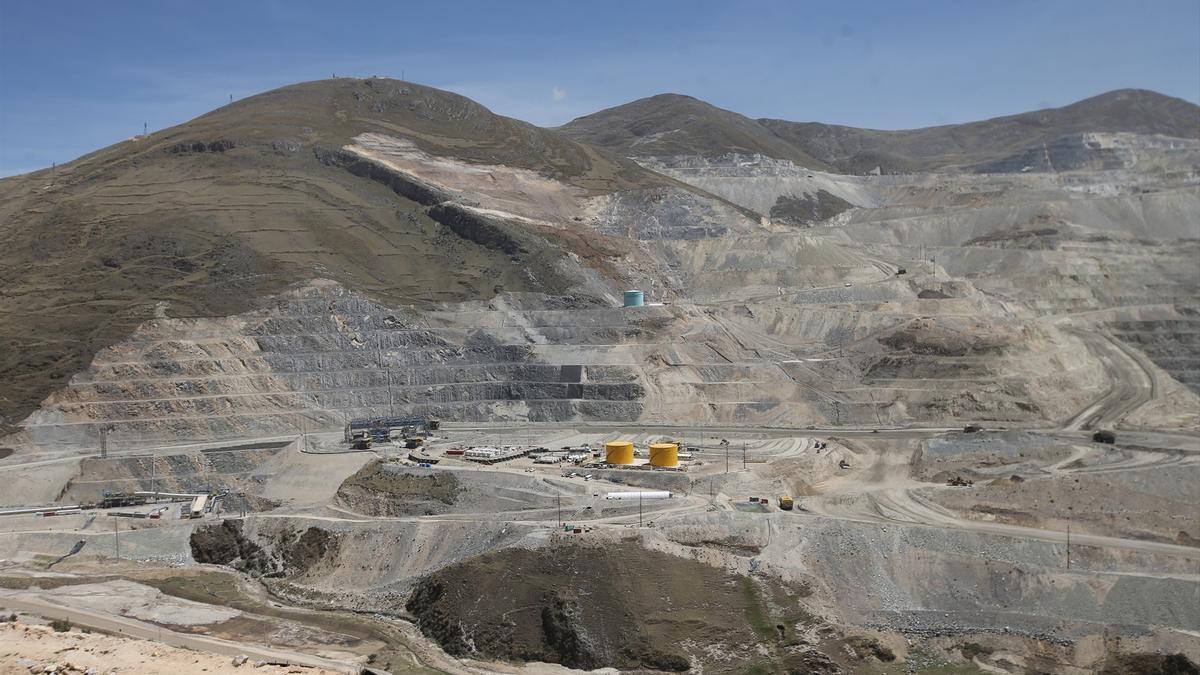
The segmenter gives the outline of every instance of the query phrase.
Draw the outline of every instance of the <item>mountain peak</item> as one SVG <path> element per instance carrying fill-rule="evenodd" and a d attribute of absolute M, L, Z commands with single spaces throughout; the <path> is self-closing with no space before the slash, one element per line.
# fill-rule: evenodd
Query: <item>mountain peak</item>
<path fill-rule="evenodd" d="M 759 154 L 792 161 L 800 165 L 813 168 L 826 168 L 824 164 L 780 138 L 756 121 L 738 113 L 723 109 L 691 96 L 673 93 L 664 93 L 640 99 L 578 118 L 557 129 L 577 140 L 606 148 L 627 156 L 667 156 L 686 155 L 717 156 L 732 153 Z"/>

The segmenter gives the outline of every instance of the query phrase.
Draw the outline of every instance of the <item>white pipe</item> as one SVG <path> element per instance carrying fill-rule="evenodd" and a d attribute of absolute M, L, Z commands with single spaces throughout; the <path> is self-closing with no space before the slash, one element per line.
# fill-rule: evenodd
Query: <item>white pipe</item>
<path fill-rule="evenodd" d="M 668 499 L 673 497 L 672 493 L 668 491 L 633 491 L 629 492 L 611 492 L 606 494 L 606 499 L 611 500 L 660 499 Z"/>

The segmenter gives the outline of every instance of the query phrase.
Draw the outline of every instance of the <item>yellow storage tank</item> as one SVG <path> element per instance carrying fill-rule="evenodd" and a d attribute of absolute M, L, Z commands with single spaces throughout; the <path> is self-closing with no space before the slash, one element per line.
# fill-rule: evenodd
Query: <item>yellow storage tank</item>
<path fill-rule="evenodd" d="M 614 465 L 630 465 L 634 464 L 634 444 L 629 441 L 613 441 L 605 443 L 605 449 L 606 463 Z"/>
<path fill-rule="evenodd" d="M 656 467 L 673 468 L 679 466 L 678 455 L 678 445 L 674 443 L 655 443 L 650 445 L 650 464 Z"/>

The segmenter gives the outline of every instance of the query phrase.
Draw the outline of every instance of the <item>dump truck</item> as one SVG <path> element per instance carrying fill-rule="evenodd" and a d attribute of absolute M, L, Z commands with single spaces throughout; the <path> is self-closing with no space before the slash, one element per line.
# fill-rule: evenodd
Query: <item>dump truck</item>
<path fill-rule="evenodd" d="M 778 497 L 778 505 L 781 510 L 792 510 L 794 506 L 794 501 L 792 497 L 787 495 L 782 495 Z"/>

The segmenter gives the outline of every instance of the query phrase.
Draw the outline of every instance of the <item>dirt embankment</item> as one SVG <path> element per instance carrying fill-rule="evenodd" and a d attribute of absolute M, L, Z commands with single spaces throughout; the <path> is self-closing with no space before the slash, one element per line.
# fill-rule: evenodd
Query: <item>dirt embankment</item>
<path fill-rule="evenodd" d="M 1007 336 L 988 332 L 986 328 L 981 326 L 970 332 L 950 329 L 929 319 L 922 318 L 911 321 L 902 328 L 877 339 L 880 343 L 896 351 L 922 356 L 943 356 L 958 357 L 999 353 L 1009 345 Z"/>
<path fill-rule="evenodd" d="M 451 473 L 443 471 L 423 474 L 405 472 L 402 467 L 387 465 L 377 460 L 363 467 L 359 471 L 342 482 L 335 498 L 337 505 L 365 515 L 387 516 L 394 515 L 431 515 L 444 512 L 458 500 L 458 479 Z"/>
<path fill-rule="evenodd" d="M 511 549 L 474 558 L 424 577 L 417 585 L 405 607 L 417 617 L 422 632 L 439 643 L 449 654 L 515 661 L 546 661 L 584 670 L 605 667 L 683 671 L 703 662 L 705 672 L 739 672 L 766 664 L 769 672 L 799 652 L 815 654 L 797 634 L 797 624 L 813 621 L 786 592 L 699 562 L 641 548 L 636 542 L 625 541 L 601 546 L 563 542 L 538 551 Z"/>
<path fill-rule="evenodd" d="M 437 472 L 426 474 L 409 473 L 398 467 L 377 460 L 368 464 L 343 482 L 334 498 L 338 505 L 359 513 L 372 516 L 431 515 L 444 512 L 457 501 L 460 489 L 458 479 L 450 472 Z"/>

